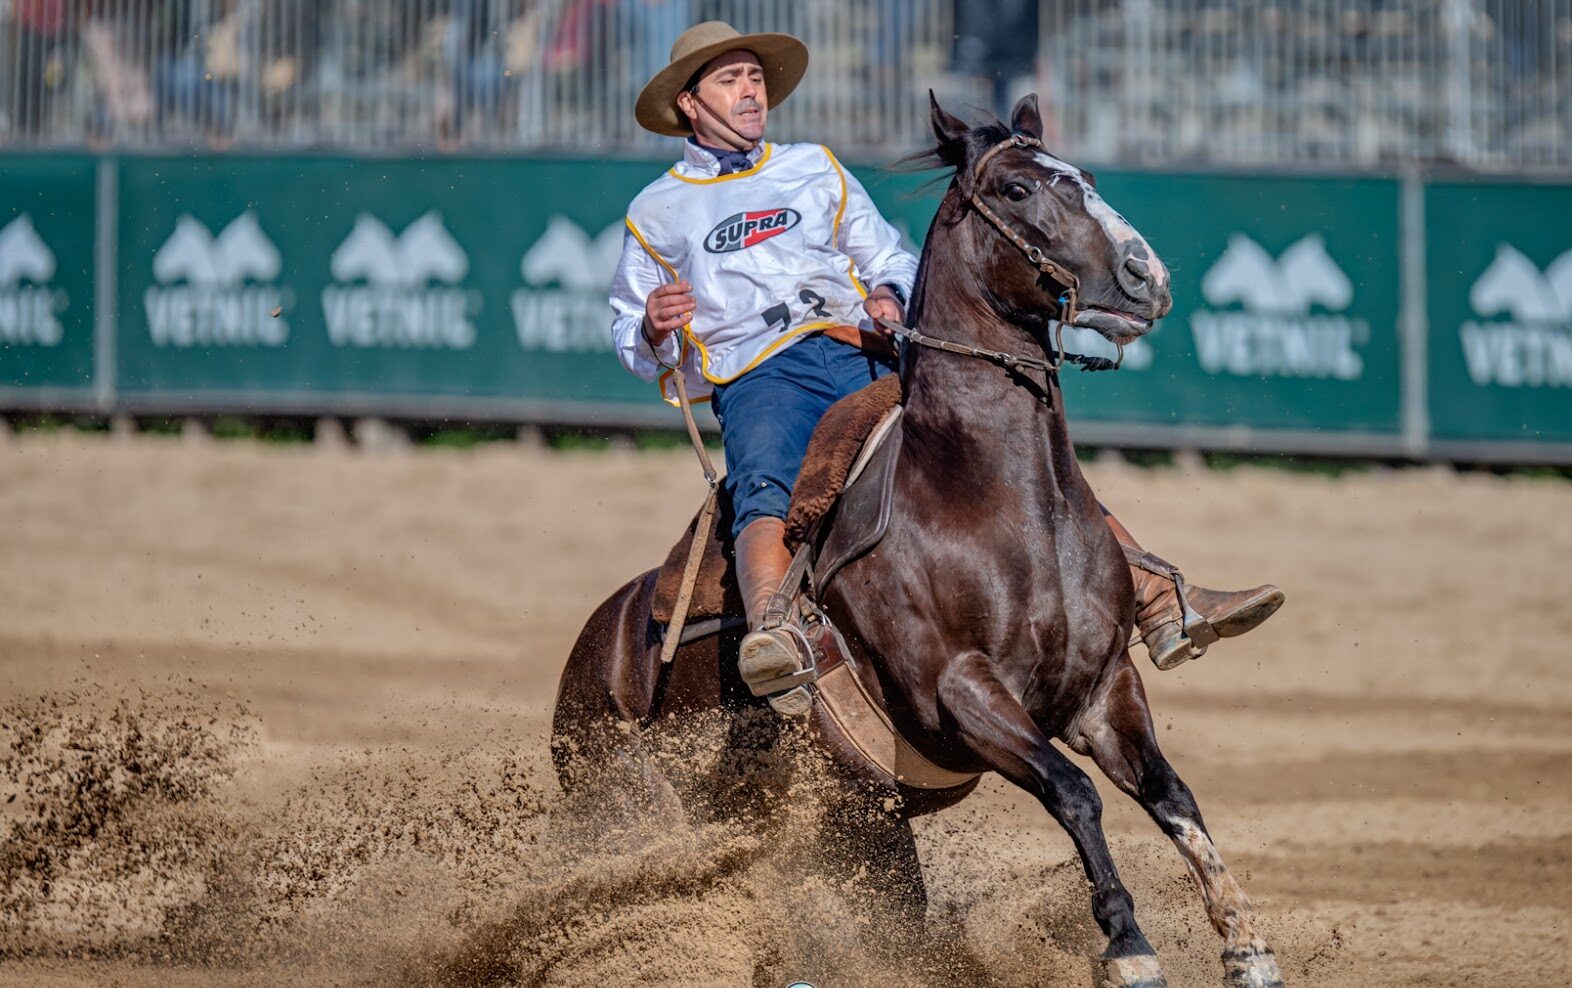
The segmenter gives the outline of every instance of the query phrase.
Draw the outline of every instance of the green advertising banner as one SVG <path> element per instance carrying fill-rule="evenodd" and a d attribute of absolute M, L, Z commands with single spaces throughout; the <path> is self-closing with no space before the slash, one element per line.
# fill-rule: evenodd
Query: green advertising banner
<path fill-rule="evenodd" d="M 623 371 L 610 352 L 606 295 L 622 243 L 622 211 L 660 164 L 565 161 L 400 162 L 225 158 L 127 161 L 122 180 L 120 388 L 128 392 L 160 390 L 271 394 L 303 391 L 647 404 L 655 392 Z M 1124 174 L 1103 179 L 1105 194 L 1145 233 L 1174 272 L 1175 311 L 1150 338 L 1130 347 L 1121 373 L 1069 378 L 1072 414 L 1084 420 L 1394 432 L 1398 429 L 1397 196 L 1395 183 L 1377 180 L 1309 180 Z M 916 246 L 936 207 L 938 190 L 920 191 L 926 178 L 865 168 L 860 174 L 883 210 Z M 1078 349 L 1111 354 L 1112 348 L 1090 332 L 1074 332 L 1069 342 Z"/>
<path fill-rule="evenodd" d="M 1377 179 L 1319 179 L 1122 173 L 1099 175 L 1099 191 L 1142 233 L 1171 270 L 1174 309 L 1151 334 L 1127 348 L 1123 369 L 1116 374 L 1068 375 L 1065 384 L 1071 419 L 1394 434 L 1400 429 L 1399 250 L 1399 193 L 1396 181 Z M 1067 335 L 1067 348 L 1112 355 L 1113 349 L 1088 330 Z"/>
<path fill-rule="evenodd" d="M 226 157 L 205 159 L 133 159 L 123 162 L 121 188 L 119 386 L 127 394 L 166 391 L 268 396 L 343 393 L 403 398 L 527 399 L 638 404 L 652 400 L 656 391 L 624 372 L 610 352 L 606 291 L 622 245 L 622 216 L 630 193 L 649 179 L 649 164 L 566 161 L 396 161 Z"/>
<path fill-rule="evenodd" d="M 96 170 L 94 160 L 86 157 L 9 156 L 0 158 L 0 389 L 90 389 L 94 382 L 94 353 L 93 321 Z"/>
<path fill-rule="evenodd" d="M 623 244 L 625 206 L 666 162 L 552 158 L 394 160 L 258 156 L 93 158 L 17 155 L 0 157 L 0 392 L 14 407 L 105 398 L 121 409 L 474 416 L 537 421 L 676 424 L 653 387 L 624 372 L 611 349 L 607 293 Z M 1402 263 L 1403 195 L 1396 179 L 1115 172 L 1102 175 L 1099 191 L 1145 235 L 1171 270 L 1175 309 L 1150 335 L 1128 347 L 1121 372 L 1065 376 L 1070 416 L 1105 441 L 1168 441 L 1304 451 L 1422 452 L 1426 439 L 1488 457 L 1491 442 L 1533 443 L 1551 459 L 1572 458 L 1572 233 L 1572 186 L 1446 181 L 1424 187 L 1425 254 Z M 943 191 L 936 175 L 854 168 L 887 217 L 917 250 Z M 1426 271 L 1426 311 L 1401 312 L 1405 273 L 1421 270 Z M 1069 331 L 1071 349 L 1112 356 L 1113 348 L 1091 331 Z M 1428 318 L 1429 336 L 1406 351 L 1399 324 L 1416 331 Z M 114 300 L 97 319 L 109 333 L 95 341 L 95 299 Z M 95 368 L 96 355 L 112 353 L 113 366 Z"/>
<path fill-rule="evenodd" d="M 1432 433 L 1437 440 L 1509 440 L 1541 443 L 1572 441 L 1572 186 L 1442 182 L 1426 188 L 1429 404 Z"/>

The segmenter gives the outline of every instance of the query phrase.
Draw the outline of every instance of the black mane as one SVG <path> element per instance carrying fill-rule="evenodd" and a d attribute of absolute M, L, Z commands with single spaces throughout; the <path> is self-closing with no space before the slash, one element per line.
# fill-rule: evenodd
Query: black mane
<path fill-rule="evenodd" d="M 975 124 L 961 138 L 954 140 L 939 139 L 934 146 L 898 160 L 895 166 L 897 170 L 915 172 L 943 169 L 958 173 L 995 145 L 1009 138 L 1012 132 L 1008 126 L 996 117 L 983 122 Z M 951 176 L 938 176 L 938 181 Z"/>

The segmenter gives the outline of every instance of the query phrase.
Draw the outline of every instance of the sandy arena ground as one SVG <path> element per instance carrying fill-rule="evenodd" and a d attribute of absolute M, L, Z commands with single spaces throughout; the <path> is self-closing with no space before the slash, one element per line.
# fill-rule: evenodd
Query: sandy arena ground
<path fill-rule="evenodd" d="M 4 984 L 295 984 L 315 963 L 343 982 L 380 970 L 390 943 L 448 945 L 475 931 L 474 908 L 401 906 L 436 894 L 404 856 L 377 873 L 365 834 L 389 835 L 388 803 L 418 807 L 468 783 L 465 758 L 516 757 L 532 780 L 516 816 L 534 820 L 554 796 L 542 772 L 545 732 L 559 668 L 584 618 L 622 580 L 657 561 L 696 506 L 702 487 L 690 453 L 557 453 L 511 446 L 385 452 L 68 434 L 21 434 L 0 443 L 0 700 L 102 688 L 98 702 L 124 699 L 153 722 L 178 693 L 200 706 L 247 705 L 258 743 L 238 749 L 238 776 L 212 789 L 216 818 L 248 820 L 300 859 L 328 848 L 341 884 L 301 894 L 335 948 L 301 958 L 192 950 L 82 960 L 66 887 L 86 896 L 104 879 L 86 851 L 64 863 L 52 890 L 54 948 L 0 964 Z M 1200 801 L 1219 846 L 1256 901 L 1291 985 L 1572 985 L 1572 668 L 1566 659 L 1572 483 L 1418 469 L 1327 477 L 1251 468 L 1223 472 L 1091 465 L 1092 485 L 1146 544 L 1213 587 L 1276 581 L 1289 591 L 1288 607 L 1264 628 L 1168 675 L 1144 668 L 1164 746 Z M 493 771 L 487 792 L 470 794 L 494 857 L 462 886 L 503 911 L 527 888 L 538 916 L 510 928 L 519 943 L 487 946 L 502 963 L 487 978 L 557 984 L 749 983 L 757 938 L 783 906 L 726 865 L 710 885 L 651 884 L 554 927 L 547 888 L 583 862 L 515 862 L 512 847 L 547 848 L 539 833 L 516 835 Z M 965 954 L 953 982 L 1092 985 L 1086 901 L 1067 838 L 1031 799 L 992 778 L 966 804 L 917 825 L 937 922 L 947 923 Z M 1216 942 L 1173 854 L 1138 809 L 1105 784 L 1106 822 L 1140 917 L 1176 987 L 1219 983 Z M 886 982 L 886 976 L 830 958 L 787 958 L 823 985 Z M 483 850 L 431 815 L 448 865 L 471 867 Z M 673 875 L 693 863 L 653 844 L 611 870 L 667 859 Z M 149 814 L 130 823 L 175 832 L 194 818 Z M 142 903 L 194 897 L 174 885 L 135 892 Z M 391 790 L 378 773 L 397 763 L 417 785 Z M 321 800 L 358 822 L 324 828 Z M 331 844 L 358 841 L 351 870 Z M 147 884 L 135 866 L 112 881 Z M 197 919 L 228 923 L 211 903 Z M 379 960 L 344 944 L 374 944 Z"/>

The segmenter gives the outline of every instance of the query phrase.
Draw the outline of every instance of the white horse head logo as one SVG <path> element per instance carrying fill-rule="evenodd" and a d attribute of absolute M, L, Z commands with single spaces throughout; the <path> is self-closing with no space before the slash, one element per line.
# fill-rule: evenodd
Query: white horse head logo
<path fill-rule="evenodd" d="M 28 215 L 23 213 L 0 231 L 0 286 L 13 286 L 24 278 L 36 284 L 47 283 L 53 276 L 56 265 L 55 257 L 37 233 Z"/>
<path fill-rule="evenodd" d="M 357 218 L 352 231 L 330 257 L 330 271 L 337 281 L 351 281 L 361 278 L 373 283 L 396 283 L 399 275 L 399 265 L 395 238 L 385 224 L 370 214 L 361 214 Z"/>
<path fill-rule="evenodd" d="M 468 256 L 444 227 L 439 213 L 431 210 L 396 237 L 380 219 L 369 214 L 360 214 L 350 234 L 331 256 L 330 268 L 335 280 L 345 282 L 361 279 L 379 286 L 419 287 L 433 280 L 454 283 L 461 281 L 468 272 Z"/>
<path fill-rule="evenodd" d="M 409 226 L 399 238 L 401 266 L 409 284 L 421 284 L 434 279 L 452 284 L 462 280 L 468 271 L 468 256 L 445 228 L 438 213 L 432 210 Z"/>
<path fill-rule="evenodd" d="M 1572 318 L 1572 250 L 1563 253 L 1542 273 L 1532 260 L 1510 244 L 1498 244 L 1496 257 L 1470 289 L 1469 304 L 1479 316 L 1490 317 L 1505 312 L 1519 322 L 1555 322 Z"/>
<path fill-rule="evenodd" d="M 556 282 L 569 289 L 591 291 L 608 289 L 614 277 L 620 256 L 625 228 L 620 222 L 606 227 L 593 240 L 575 223 L 560 215 L 553 215 L 548 223 L 546 231 L 525 254 L 521 263 L 521 274 L 526 282 L 537 286 Z"/>
<path fill-rule="evenodd" d="M 1202 278 L 1202 294 L 1209 303 L 1219 306 L 1237 302 L 1250 311 L 1286 314 L 1307 314 L 1314 303 L 1329 309 L 1343 309 L 1352 302 L 1352 285 L 1347 276 L 1329 255 L 1320 234 L 1312 234 L 1301 238 L 1276 259 L 1250 237 L 1237 233 L 1230 236 L 1228 245 L 1223 254 Z"/>
<path fill-rule="evenodd" d="M 257 281 L 272 281 L 281 271 L 281 255 L 263 232 L 254 213 L 248 210 L 232 222 L 215 239 L 204 224 L 188 214 L 180 216 L 173 235 L 156 251 L 153 260 L 154 275 L 160 282 L 173 282 L 183 278 L 194 284 L 221 286 L 239 285 L 248 277 Z"/>

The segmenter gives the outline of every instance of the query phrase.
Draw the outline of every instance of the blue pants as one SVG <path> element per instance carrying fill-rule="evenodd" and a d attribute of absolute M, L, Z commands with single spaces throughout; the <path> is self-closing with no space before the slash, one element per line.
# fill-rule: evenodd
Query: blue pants
<path fill-rule="evenodd" d="M 715 388 L 712 407 L 720 423 L 728 471 L 725 483 L 736 515 L 731 532 L 734 538 L 748 523 L 762 517 L 786 518 L 791 493 L 815 426 L 831 404 L 893 371 L 893 366 L 856 348 L 815 333 L 781 351 L 732 382 Z"/>

